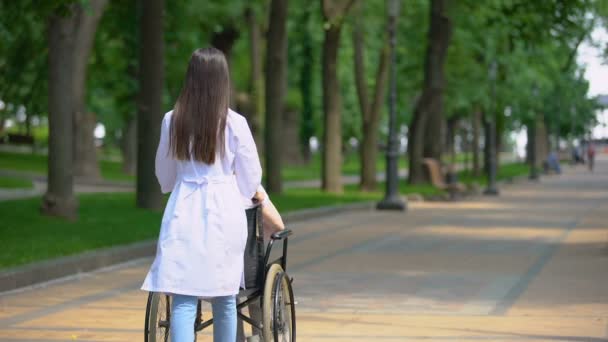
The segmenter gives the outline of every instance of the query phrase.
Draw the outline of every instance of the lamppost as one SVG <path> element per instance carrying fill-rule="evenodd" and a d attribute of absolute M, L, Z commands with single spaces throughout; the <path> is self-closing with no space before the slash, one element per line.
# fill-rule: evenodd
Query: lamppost
<path fill-rule="evenodd" d="M 390 50 L 390 75 L 391 75 L 389 87 L 389 130 L 386 157 L 386 190 L 384 199 L 377 204 L 377 209 L 384 210 L 398 210 L 405 211 L 407 206 L 404 200 L 400 197 L 398 189 L 398 142 L 396 131 L 396 72 L 395 68 L 396 62 L 396 55 L 395 51 L 396 43 L 396 38 L 395 34 L 396 28 L 396 22 L 400 5 L 399 0 L 388 0 L 388 11 L 389 21 L 388 25 Z"/>
<path fill-rule="evenodd" d="M 529 179 L 535 181 L 539 179 L 537 167 L 537 140 L 537 115 L 535 105 L 533 108 L 533 114 L 532 123 L 529 128 L 531 132 L 529 136 L 531 140 L 529 143 L 530 161 L 530 168 Z M 535 84 L 533 87 L 532 93 L 534 98 L 534 102 L 538 100 L 539 92 L 538 86 Z"/>
<path fill-rule="evenodd" d="M 497 67 L 496 61 L 494 59 L 490 66 L 489 72 L 490 84 L 491 88 L 490 111 L 489 134 L 488 138 L 490 159 L 489 158 L 488 179 L 487 187 L 484 192 L 485 195 L 498 195 L 499 193 L 496 182 L 497 163 L 496 158 L 497 153 L 496 148 L 496 96 L 495 92 Z"/>

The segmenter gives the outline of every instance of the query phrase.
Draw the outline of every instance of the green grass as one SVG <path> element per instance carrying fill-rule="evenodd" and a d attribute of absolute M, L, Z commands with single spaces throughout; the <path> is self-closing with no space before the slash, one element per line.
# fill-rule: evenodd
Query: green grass
<path fill-rule="evenodd" d="M 0 189 L 29 189 L 33 188 L 33 183 L 29 180 L 25 180 L 17 178 L 7 177 L 0 176 Z"/>
<path fill-rule="evenodd" d="M 497 176 L 497 180 L 506 180 L 511 179 L 515 177 L 526 175 L 529 173 L 529 165 L 522 163 L 506 163 L 502 165 L 498 171 Z M 481 185 L 487 185 L 487 177 L 483 175 L 475 177 L 471 172 L 466 171 L 462 171 L 458 173 L 458 180 L 463 183 L 468 184 L 475 182 Z"/>
<path fill-rule="evenodd" d="M 135 208 L 133 194 L 97 194 L 80 196 L 79 220 L 71 222 L 60 219 L 45 217 L 40 214 L 40 198 L 21 200 L 3 201 L 0 206 L 0 216 L 3 222 L 0 226 L 0 232 L 3 242 L 3 247 L 0 251 L 0 267 L 8 267 L 28 263 L 34 261 L 68 255 L 92 249 L 128 243 L 152 238 L 158 235 L 161 213 L 148 211 Z"/>
<path fill-rule="evenodd" d="M 40 174 L 46 174 L 47 170 L 47 156 L 39 154 L 30 154 L 11 152 L 0 151 L 0 169 L 30 172 Z M 122 172 L 122 166 L 120 162 L 108 161 L 103 160 L 99 162 L 103 179 L 112 180 L 116 180 L 131 181 L 135 178 Z"/>
<path fill-rule="evenodd" d="M 283 168 L 282 173 L 283 179 L 287 181 L 293 181 L 315 179 L 319 178 L 321 174 L 321 154 L 315 154 L 307 165 L 293 166 L 287 165 Z M 351 154 L 344 157 L 342 168 L 342 175 L 358 175 L 360 171 L 359 157 L 358 154 Z M 384 154 L 378 153 L 376 164 L 377 171 L 380 172 L 384 171 L 385 159 Z M 399 168 L 407 168 L 408 164 L 406 158 L 399 158 Z"/>
<path fill-rule="evenodd" d="M 24 171 L 38 173 L 42 174 L 46 173 L 47 165 L 47 157 L 43 155 L 37 154 L 30 154 L 0 151 L 0 169 L 6 169 L 18 171 Z"/>
<path fill-rule="evenodd" d="M 357 191 L 353 189 L 347 188 L 343 194 L 333 194 L 325 193 L 318 189 L 289 189 L 280 195 L 273 195 L 270 197 L 281 213 L 286 213 L 294 210 L 346 204 L 356 202 L 378 200 L 377 193 L 366 193 Z"/>

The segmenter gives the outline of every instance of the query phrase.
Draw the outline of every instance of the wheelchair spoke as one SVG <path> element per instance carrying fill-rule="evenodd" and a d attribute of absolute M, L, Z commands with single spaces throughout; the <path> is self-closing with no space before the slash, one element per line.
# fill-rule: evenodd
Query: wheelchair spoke
<path fill-rule="evenodd" d="M 168 303 L 169 299 L 168 296 L 161 296 L 159 300 L 158 313 L 158 323 L 157 336 L 156 340 L 160 341 L 169 342 L 169 337 L 169 312 L 170 308 Z"/>
<path fill-rule="evenodd" d="M 280 341 L 287 342 L 291 341 L 291 331 L 290 327 L 291 321 L 290 312 L 287 307 L 289 305 L 287 301 L 286 289 L 283 282 L 281 282 L 279 287 L 277 290 L 277 294 L 279 304 L 277 316 L 278 316 L 278 321 L 274 323 L 276 323 L 280 338 Z"/>

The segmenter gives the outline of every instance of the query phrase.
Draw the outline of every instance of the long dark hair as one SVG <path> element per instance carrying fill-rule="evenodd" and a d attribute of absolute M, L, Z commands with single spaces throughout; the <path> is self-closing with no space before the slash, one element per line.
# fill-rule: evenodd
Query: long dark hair
<path fill-rule="evenodd" d="M 222 156 L 226 150 L 224 144 L 226 120 L 230 98 L 230 79 L 228 67 L 224 54 L 215 47 L 197 49 L 192 55 L 187 70 L 184 84 L 174 108 L 170 132 L 170 145 L 173 156 L 179 160 L 193 159 L 208 164 L 213 164 L 218 150 Z"/>

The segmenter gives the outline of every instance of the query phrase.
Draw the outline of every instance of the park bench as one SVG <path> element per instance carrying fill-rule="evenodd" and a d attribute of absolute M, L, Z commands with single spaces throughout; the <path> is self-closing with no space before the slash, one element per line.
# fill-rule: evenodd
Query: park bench
<path fill-rule="evenodd" d="M 430 158 L 425 158 L 423 161 L 423 165 L 425 166 L 428 173 L 428 177 L 432 185 L 441 190 L 447 191 L 451 199 L 454 199 L 458 195 L 466 192 L 466 187 L 464 184 L 457 182 L 447 182 L 444 173 L 440 164 L 438 160 Z"/>
<path fill-rule="evenodd" d="M 0 139 L 0 142 L 7 143 L 7 144 L 24 145 L 34 145 L 34 137 L 30 135 L 12 133 L 8 133 L 3 139 Z"/>

